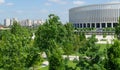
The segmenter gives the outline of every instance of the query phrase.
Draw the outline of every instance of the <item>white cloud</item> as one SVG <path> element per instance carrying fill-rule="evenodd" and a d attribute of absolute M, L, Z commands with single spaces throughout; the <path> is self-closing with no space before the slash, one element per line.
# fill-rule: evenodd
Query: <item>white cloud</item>
<path fill-rule="evenodd" d="M 15 4 L 13 3 L 8 3 L 5 5 L 9 6 L 13 6 Z"/>
<path fill-rule="evenodd" d="M 64 0 L 47 0 L 50 2 L 61 4 L 66 4 L 68 3 Z"/>
<path fill-rule="evenodd" d="M 6 3 L 5 2 L 5 0 L 0 0 L 0 4 Z"/>
<path fill-rule="evenodd" d="M 47 2 L 46 4 L 45 2 L 45 6 L 51 6 L 52 4 Z"/>
<path fill-rule="evenodd" d="M 77 1 L 73 1 L 73 4 L 77 5 L 81 5 L 85 4 L 85 2 L 80 0 L 75 0 Z"/>
<path fill-rule="evenodd" d="M 114 0 L 112 1 L 107 3 L 120 3 L 120 1 L 116 0 Z"/>

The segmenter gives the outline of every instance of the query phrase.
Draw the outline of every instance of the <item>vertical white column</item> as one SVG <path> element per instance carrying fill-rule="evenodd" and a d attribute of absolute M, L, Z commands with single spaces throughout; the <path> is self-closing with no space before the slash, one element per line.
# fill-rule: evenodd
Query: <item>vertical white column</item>
<path fill-rule="evenodd" d="M 87 22 L 86 24 L 86 29 L 87 27 Z"/>
<path fill-rule="evenodd" d="M 92 28 L 92 23 L 88 23 L 90 24 L 90 28 Z"/>
<path fill-rule="evenodd" d="M 113 23 L 111 23 L 111 27 L 113 28 Z"/>
<path fill-rule="evenodd" d="M 82 28 L 84 28 L 83 22 L 82 24 Z"/>
<path fill-rule="evenodd" d="M 100 28 L 102 28 L 102 23 L 100 23 Z"/>
<path fill-rule="evenodd" d="M 97 27 L 95 22 L 95 29 Z"/>
<path fill-rule="evenodd" d="M 105 28 L 107 28 L 107 23 L 105 23 Z"/>
<path fill-rule="evenodd" d="M 105 27 L 106 29 L 107 25 L 105 22 Z"/>

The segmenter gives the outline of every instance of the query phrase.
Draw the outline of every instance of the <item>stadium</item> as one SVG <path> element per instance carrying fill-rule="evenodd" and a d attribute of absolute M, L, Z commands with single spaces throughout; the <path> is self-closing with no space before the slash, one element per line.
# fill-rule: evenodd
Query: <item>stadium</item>
<path fill-rule="evenodd" d="M 120 3 L 110 3 L 106 4 L 99 4 L 91 5 L 83 6 L 72 8 L 69 10 L 69 22 L 73 23 L 74 27 L 77 28 L 105 28 L 109 27 L 111 28 L 115 27 L 118 23 L 118 20 L 120 16 Z"/>

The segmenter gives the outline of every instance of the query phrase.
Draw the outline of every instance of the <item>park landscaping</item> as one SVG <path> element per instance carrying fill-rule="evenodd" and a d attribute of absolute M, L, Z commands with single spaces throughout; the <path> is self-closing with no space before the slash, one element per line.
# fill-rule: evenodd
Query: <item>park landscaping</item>
<path fill-rule="evenodd" d="M 37 30 L 31 31 L 31 29 L 24 27 L 21 26 L 15 21 L 8 31 L 6 30 L 0 31 L 0 70 L 119 70 L 120 68 L 120 62 L 119 64 L 120 56 L 120 40 L 119 42 L 120 36 L 120 23 L 115 29 L 115 33 L 117 38 L 115 38 L 111 44 L 101 44 L 95 43 L 98 41 L 95 34 L 91 35 L 91 37 L 87 38 L 85 36 L 84 32 L 81 32 L 77 33 L 73 31 L 75 30 L 71 24 L 71 23 L 62 24 L 59 19 L 59 17 L 53 14 L 49 14 L 48 18 L 45 23 L 37 28 Z M 41 67 L 41 66 L 44 61 L 48 61 L 49 63 L 49 65 L 44 67 Z M 78 58 L 76 57 L 76 59 L 70 60 L 70 56 L 74 56 L 78 56 Z M 44 53 L 46 54 L 46 58 L 44 59 L 42 55 Z M 32 38 L 33 34 L 34 31 L 35 37 L 36 38 Z M 67 56 L 65 57 L 67 58 L 63 58 L 63 55 Z M 105 38 L 106 36 L 102 37 Z"/>

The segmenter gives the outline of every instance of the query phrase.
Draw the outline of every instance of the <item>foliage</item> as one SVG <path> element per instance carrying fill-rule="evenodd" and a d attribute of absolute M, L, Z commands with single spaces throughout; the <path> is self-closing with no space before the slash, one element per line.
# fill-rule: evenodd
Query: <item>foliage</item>
<path fill-rule="evenodd" d="M 106 36 L 106 33 L 103 33 L 103 38 L 106 38 L 107 34 Z"/>
<path fill-rule="evenodd" d="M 73 43 L 74 37 L 74 32 L 73 27 L 71 23 L 67 23 L 63 26 L 65 26 L 66 30 L 65 38 L 63 44 L 63 46 L 64 54 L 68 55 L 72 54 L 74 50 L 72 49 L 74 49 L 73 45 L 74 41 Z"/>
<path fill-rule="evenodd" d="M 61 51 L 60 53 L 59 50 L 55 49 L 53 49 L 53 52 L 50 56 L 49 58 L 48 56 L 49 60 L 48 58 L 49 62 L 49 70 L 64 70 L 64 64 L 63 59 L 61 55 Z M 54 44 L 57 48 L 58 46 Z M 54 43 L 55 43 L 55 42 L 54 41 Z"/>
<path fill-rule="evenodd" d="M 79 51 L 80 55 L 79 57 L 79 61 L 77 65 L 77 67 L 78 67 L 82 70 L 87 70 L 85 69 L 90 70 L 104 70 L 105 69 L 103 63 L 103 59 L 102 59 L 104 55 L 102 54 L 104 53 L 99 53 L 99 46 L 96 46 L 95 44 L 96 38 L 95 40 L 95 35 L 94 35 L 86 41 L 83 45 L 84 46 L 80 47 Z"/>
<path fill-rule="evenodd" d="M 118 39 L 120 39 L 120 17 L 118 23 L 118 24 L 115 28 L 115 34 L 116 34 Z"/>
<path fill-rule="evenodd" d="M 55 40 L 54 41 L 58 44 L 59 44 L 63 43 L 61 42 L 64 41 L 65 35 L 65 29 L 63 25 L 59 20 L 59 17 L 52 14 L 50 16 L 49 14 L 49 19 L 47 20 L 46 21 L 44 24 L 39 27 L 35 35 L 36 36 L 35 39 L 35 44 L 38 48 L 39 47 L 40 50 L 43 51 L 47 52 L 49 50 L 55 47 L 52 46 L 51 48 L 51 41 Z"/>
<path fill-rule="evenodd" d="M 59 17 L 54 15 L 55 14 L 50 14 L 49 17 L 48 21 L 47 19 L 46 22 L 42 25 L 40 26 L 35 34 L 36 38 L 35 36 L 35 40 L 34 44 L 37 48 L 38 47 L 41 52 L 45 52 L 48 58 L 49 64 L 50 62 L 49 69 L 50 70 L 59 70 L 63 67 L 60 65 L 62 65 L 61 61 L 62 61 L 61 57 L 60 50 L 63 46 L 63 44 L 64 44 L 66 40 L 64 39 L 67 39 L 66 37 L 68 36 L 65 36 L 72 33 L 67 33 L 67 25 L 66 27 L 59 21 Z M 57 52 L 53 50 L 57 50 L 59 52 Z M 69 39 L 70 39 L 72 38 L 68 38 Z M 57 63 L 55 62 L 58 61 Z M 69 31 L 69 28 L 68 29 Z M 68 44 L 67 45 L 68 47 Z"/>
<path fill-rule="evenodd" d="M 30 67 L 30 63 L 31 65 L 35 63 L 31 61 L 33 61 L 33 59 L 34 59 L 35 62 L 35 59 L 34 58 L 36 58 L 36 57 L 33 57 L 37 55 L 36 49 L 35 51 L 33 46 L 32 48 L 31 41 L 31 35 L 29 31 L 28 33 L 28 30 L 22 27 L 16 22 L 14 22 L 12 27 L 10 31 L 8 30 L 7 32 L 6 30 L 4 34 L 3 32 L 2 39 L 0 42 L 1 46 L 0 44 L 0 69 L 7 70 L 25 70 Z"/>
<path fill-rule="evenodd" d="M 107 57 L 105 66 L 107 70 L 120 70 L 120 41 L 116 40 L 113 45 L 109 48 L 107 50 Z"/>

